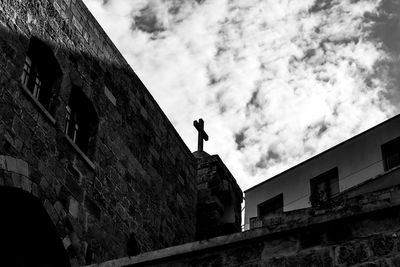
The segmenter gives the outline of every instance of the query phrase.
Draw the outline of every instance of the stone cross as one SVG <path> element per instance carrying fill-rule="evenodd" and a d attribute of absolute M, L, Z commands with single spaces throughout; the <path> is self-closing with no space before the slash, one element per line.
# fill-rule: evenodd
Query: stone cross
<path fill-rule="evenodd" d="M 204 130 L 204 123 L 203 119 L 200 118 L 198 121 L 194 121 L 193 124 L 196 129 L 197 129 L 198 133 L 198 151 L 203 151 L 203 140 L 208 141 L 208 136 L 206 132 Z"/>

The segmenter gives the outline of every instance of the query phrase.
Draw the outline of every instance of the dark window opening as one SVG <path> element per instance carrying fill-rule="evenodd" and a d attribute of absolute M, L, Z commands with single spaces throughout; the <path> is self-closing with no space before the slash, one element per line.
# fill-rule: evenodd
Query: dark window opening
<path fill-rule="evenodd" d="M 388 142 L 382 145 L 382 151 L 384 166 L 384 170 L 386 171 L 400 165 L 400 137 L 395 138 L 395 139 Z"/>
<path fill-rule="evenodd" d="M 36 37 L 32 37 L 30 40 L 29 46 L 21 77 L 21 83 L 27 90 L 31 92 L 32 96 L 37 99 L 44 108 L 50 111 L 54 108 L 55 96 L 55 92 L 54 87 L 56 86 L 57 82 L 62 76 L 62 71 L 53 53 L 50 48 Z"/>
<path fill-rule="evenodd" d="M 322 206 L 329 203 L 331 199 L 339 193 L 339 187 L 338 168 L 336 167 L 310 180 L 311 193 L 310 197 L 310 201 L 312 206 Z"/>
<path fill-rule="evenodd" d="M 70 139 L 79 147 L 81 151 L 88 155 L 92 154 L 95 141 L 95 137 L 97 132 L 98 122 L 98 117 L 96 112 L 91 102 L 81 89 L 73 85 L 68 105 L 66 107 L 66 117 L 65 132 Z"/>
<path fill-rule="evenodd" d="M 128 256 L 135 256 L 139 254 L 140 254 L 141 250 L 138 242 L 134 233 L 131 233 L 128 239 L 127 246 L 127 252 Z"/>
<path fill-rule="evenodd" d="M 272 198 L 258 205 L 258 217 L 263 217 L 269 215 L 275 214 L 279 214 L 283 213 L 283 194 L 279 194 L 279 195 Z"/>

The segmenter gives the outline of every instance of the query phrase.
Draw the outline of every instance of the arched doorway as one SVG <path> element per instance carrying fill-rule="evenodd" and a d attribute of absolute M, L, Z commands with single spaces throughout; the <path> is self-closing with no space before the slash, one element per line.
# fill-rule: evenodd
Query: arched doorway
<path fill-rule="evenodd" d="M 70 267 L 69 259 L 52 221 L 38 198 L 20 189 L 11 187 L 0 186 L 0 255 L 3 266 L 18 267 Z"/>

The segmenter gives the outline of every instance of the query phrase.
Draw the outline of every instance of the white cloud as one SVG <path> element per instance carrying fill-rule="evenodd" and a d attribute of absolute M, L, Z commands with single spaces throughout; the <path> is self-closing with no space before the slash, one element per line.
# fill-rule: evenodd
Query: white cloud
<path fill-rule="evenodd" d="M 110 0 L 105 6 L 101 0 L 83 0 L 113 40 L 171 120 L 192 151 L 196 149 L 196 133 L 192 125 L 193 120 L 203 116 L 210 139 L 205 145 L 206 152 L 219 154 L 236 178 L 241 187 L 245 189 L 368 128 L 394 114 L 395 109 L 385 96 L 388 83 L 375 73 L 376 63 L 388 58 L 388 52 L 379 40 L 370 37 L 375 22 L 365 19 L 365 14 L 377 14 L 380 1 L 365 0 L 355 1 L 308 1 L 220 0 L 211 1 L 155 0 L 150 1 Z"/>

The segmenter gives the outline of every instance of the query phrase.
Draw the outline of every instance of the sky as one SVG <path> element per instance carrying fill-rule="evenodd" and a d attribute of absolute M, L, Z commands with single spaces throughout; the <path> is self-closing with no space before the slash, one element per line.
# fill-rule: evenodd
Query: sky
<path fill-rule="evenodd" d="M 205 129 L 211 139 L 203 145 L 206 152 L 219 155 L 236 179 L 241 188 L 245 190 L 379 123 L 399 113 L 400 93 L 400 3 L 392 0 L 182 0 L 84 0 L 84 2 L 161 107 L 191 151 L 197 150 L 197 134 L 192 122 L 202 117 L 205 122 Z"/>

